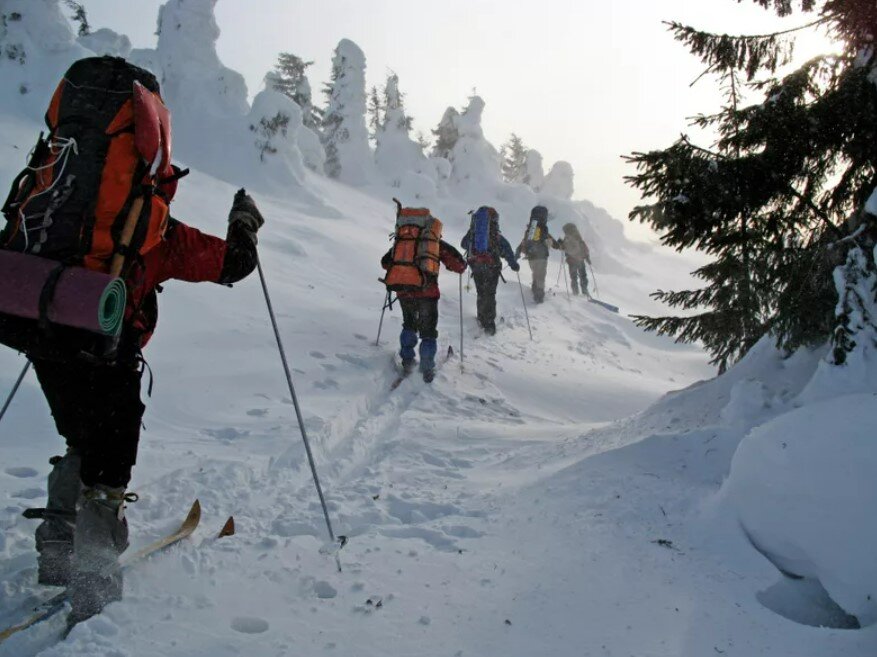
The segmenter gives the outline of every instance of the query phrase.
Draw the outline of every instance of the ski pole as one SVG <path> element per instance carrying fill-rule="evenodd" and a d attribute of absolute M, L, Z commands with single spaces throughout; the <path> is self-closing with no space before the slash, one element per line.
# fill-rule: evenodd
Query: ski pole
<path fill-rule="evenodd" d="M 464 341 L 463 318 L 463 277 L 461 272 L 459 278 L 459 304 L 460 326 L 460 358 L 461 372 L 463 372 L 464 366 Z"/>
<path fill-rule="evenodd" d="M 382 309 L 379 325 L 379 329 L 375 343 L 375 347 L 379 346 L 379 341 L 382 330 L 382 326 L 386 310 L 390 305 L 391 293 L 389 290 Z"/>
<path fill-rule="evenodd" d="M 591 276 L 594 283 L 594 287 L 595 295 L 598 299 L 600 297 L 599 292 L 597 284 L 597 280 L 594 272 L 592 264 L 588 260 L 588 265 L 591 271 Z"/>
<path fill-rule="evenodd" d="M 519 271 L 517 271 L 516 274 L 518 279 L 520 291 L 521 293 L 522 301 L 531 341 L 533 340 L 533 337 L 526 303 Z"/>
<path fill-rule="evenodd" d="M 0 412 L 0 420 L 1 422 L 10 405 L 31 365 L 31 362 L 28 360 L 22 369 L 7 398 Z"/>
<path fill-rule="evenodd" d="M 299 425 L 308 460 L 325 519 L 330 541 L 334 544 L 336 540 L 330 519 L 326 503 L 319 479 L 307 434 L 301 410 L 294 387 L 290 370 L 277 323 L 260 260 L 257 256 L 257 266 L 263 292 L 275 336 L 283 367 Z M 341 548 L 346 544 L 346 537 L 341 536 L 337 539 Z M 341 572 L 340 559 L 336 551 L 336 562 L 339 572 Z"/>

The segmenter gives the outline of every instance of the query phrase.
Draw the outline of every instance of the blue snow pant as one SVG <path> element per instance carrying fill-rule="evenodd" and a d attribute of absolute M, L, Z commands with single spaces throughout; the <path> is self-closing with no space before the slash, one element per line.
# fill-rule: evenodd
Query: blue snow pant
<path fill-rule="evenodd" d="M 417 299 L 399 299 L 403 315 L 403 329 L 400 335 L 400 355 L 403 361 L 412 361 L 415 357 L 415 348 L 418 343 L 418 334 L 420 339 L 420 372 L 434 371 L 437 345 L 438 298 L 419 298 Z"/>

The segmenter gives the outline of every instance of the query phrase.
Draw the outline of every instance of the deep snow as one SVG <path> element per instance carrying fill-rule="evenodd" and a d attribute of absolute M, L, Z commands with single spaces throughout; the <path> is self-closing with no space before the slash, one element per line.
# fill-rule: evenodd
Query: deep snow
<path fill-rule="evenodd" d="M 873 656 L 877 629 L 845 629 L 874 621 L 874 531 L 868 513 L 875 490 L 864 486 L 874 456 L 870 415 L 875 377 L 870 353 L 857 353 L 846 370 L 827 366 L 824 349 L 783 358 L 764 340 L 734 369 L 714 380 L 702 351 L 639 331 L 624 314 L 660 311 L 648 292 L 687 283 L 696 259 L 627 240 L 620 223 L 588 201 L 569 201 L 573 172 L 561 161 L 542 179 L 541 157 L 532 152 L 532 185 L 502 184 L 495 150 L 480 129 L 484 100 L 474 96 L 463 113 L 448 113 L 457 139 L 447 158 L 419 158 L 406 134 L 385 134 L 378 166 L 364 161 L 363 134 L 345 158 L 370 184 L 356 189 L 313 173 L 325 154 L 291 102 L 263 90 L 250 107 L 241 79 L 216 58 L 212 0 L 171 0 L 162 12 L 164 29 L 156 49 L 133 51 L 132 58 L 162 74 L 176 121 L 177 157 L 197 170 L 180 185 L 174 216 L 221 235 L 236 183 L 250 185 L 268 221 L 260 236 L 260 250 L 337 532 L 350 536 L 340 575 L 321 550 L 326 534 L 256 276 L 232 288 L 171 282 L 162 296 L 159 329 L 146 354 L 156 376 L 132 486 L 142 498 L 128 509 L 134 548 L 173 528 L 195 496 L 204 506 L 203 526 L 193 539 L 131 571 L 124 598 L 59 642 L 62 617 L 0 644 L 0 656 L 293 655 L 583 655 L 695 657 L 718 655 Z M 517 280 L 509 270 L 499 292 L 500 329 L 494 338 L 481 335 L 474 322 L 474 292 L 464 292 L 465 366 L 459 360 L 458 278 L 444 272 L 439 344 L 457 349 L 430 387 L 412 378 L 390 393 L 399 309 L 388 316 L 380 346 L 373 346 L 383 294 L 378 261 L 389 245 L 394 194 L 407 203 L 428 205 L 446 224 L 446 239 L 458 243 L 467 226 L 467 211 L 487 202 L 499 209 L 506 237 L 516 246 L 532 205 L 548 203 L 555 234 L 564 221 L 576 220 L 591 248 L 601 297 L 623 309 L 619 315 L 565 294 L 556 254 L 549 269 L 547 303 L 529 309 L 535 340 L 529 340 Z M 35 586 L 34 523 L 20 517 L 22 509 L 43 504 L 48 457 L 62 448 L 37 385 L 29 376 L 0 428 L 0 625 L 18 620 L 23 609 L 49 594 Z M 15 38 L 28 50 L 28 67 L 0 59 L 3 88 L 27 86 L 27 92 L 0 97 L 0 181 L 13 178 L 40 128 L 34 118 L 66 62 L 90 48 L 126 49 L 122 36 L 106 32 L 89 41 L 69 39 L 54 1 L 4 0 L 28 18 L 1 35 L 4 48 Z M 291 115 L 288 130 L 271 136 L 278 157 L 262 162 L 255 144 L 258 122 L 279 112 Z M 0 391 L 8 390 L 24 360 L 0 348 Z M 360 51 L 347 41 L 344 50 L 359 99 Z M 229 513 L 237 518 L 238 536 L 216 541 L 213 536 Z M 392 166 L 396 148 L 415 164 L 408 172 Z M 827 431 L 853 416 L 862 421 L 858 431 Z M 776 566 L 808 576 L 794 581 L 781 576 Z M 212 115 L 185 111 L 209 105 Z"/>

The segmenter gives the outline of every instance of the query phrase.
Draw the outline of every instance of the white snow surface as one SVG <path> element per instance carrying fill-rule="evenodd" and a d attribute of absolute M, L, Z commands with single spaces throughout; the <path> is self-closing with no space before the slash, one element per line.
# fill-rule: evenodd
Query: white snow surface
<path fill-rule="evenodd" d="M 301 113 L 287 98 L 263 90 L 249 106 L 242 80 L 216 58 L 213 0 L 171 0 L 163 7 L 159 47 L 130 54 L 161 76 L 174 114 L 176 154 L 196 170 L 181 183 L 172 214 L 208 232 L 224 236 L 228 209 L 237 185 L 250 185 L 267 221 L 260 234 L 260 252 L 336 532 L 351 539 L 339 554 L 343 573 L 325 553 L 326 533 L 256 274 L 231 288 L 171 282 L 160 297 L 160 326 L 146 353 L 156 378 L 131 487 L 141 498 L 128 508 L 133 550 L 174 528 L 194 498 L 200 498 L 205 514 L 196 536 L 127 573 L 125 598 L 61 639 L 63 614 L 0 644 L 0 657 L 294 655 L 516 657 L 769 655 L 874 657 L 877 638 L 874 598 L 877 539 L 869 513 L 874 495 L 875 369 L 869 348 L 855 351 L 845 368 L 830 367 L 824 349 L 781 356 L 765 338 L 732 370 L 714 380 L 701 350 L 640 331 L 624 314 L 662 311 L 647 293 L 687 285 L 698 259 L 628 240 L 620 223 L 591 202 L 570 200 L 565 184 L 573 177 L 559 162 L 539 188 L 501 183 L 497 153 L 480 128 L 484 102 L 475 96 L 463 114 L 448 113 L 460 136 L 450 155 L 377 183 L 362 148 L 349 161 L 362 165 L 358 188 L 327 179 L 307 168 L 319 151 L 302 158 Z M 465 363 L 461 362 L 458 277 L 441 274 L 440 353 L 456 348 L 430 387 L 413 377 L 390 393 L 401 318 L 397 307 L 386 316 L 380 345 L 373 344 L 384 292 L 377 280 L 394 218 L 392 198 L 428 207 L 445 222 L 445 239 L 457 244 L 468 226 L 467 211 L 488 203 L 500 212 L 502 230 L 515 246 L 535 203 L 549 207 L 552 233 L 574 220 L 591 247 L 600 298 L 622 307 L 620 315 L 565 293 L 559 254 L 551 260 L 546 304 L 528 307 L 534 338 L 531 342 L 516 278 L 508 269 L 498 293 L 499 331 L 488 338 L 475 326 L 475 290 L 462 292 Z M 34 522 L 20 517 L 24 508 L 43 505 L 49 456 L 63 450 L 37 382 L 29 374 L 0 427 L 0 626 L 16 622 L 30 606 L 54 593 L 35 586 Z M 57 77 L 84 49 L 61 26 L 57 0 L 3 1 L 0 8 L 21 10 L 23 19 L 2 34 L 1 44 L 23 43 L 30 65 L 0 62 L 0 83 L 12 90 L 25 81 L 42 94 L 7 94 L 0 102 L 0 179 L 10 181 L 22 165 Z M 287 129 L 271 136 L 275 158 L 261 162 L 252 125 L 288 113 Z M 0 347 L 0 391 L 8 390 L 24 363 L 21 356 Z M 216 541 L 214 535 L 230 513 L 237 519 L 238 535 Z M 364 66 L 351 42 L 341 42 L 353 75 Z M 529 300 L 527 263 L 520 274 Z M 777 568 L 806 577 L 790 581 Z"/>

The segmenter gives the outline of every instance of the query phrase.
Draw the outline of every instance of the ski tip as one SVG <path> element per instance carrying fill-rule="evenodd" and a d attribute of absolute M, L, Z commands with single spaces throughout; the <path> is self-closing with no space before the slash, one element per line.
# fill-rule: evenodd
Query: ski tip
<path fill-rule="evenodd" d="M 230 515 L 218 534 L 217 538 L 221 538 L 235 535 L 236 531 L 234 517 Z"/>
<path fill-rule="evenodd" d="M 196 525 L 200 522 L 201 514 L 201 507 L 200 502 L 197 498 L 192 505 L 184 522 L 184 526 Z"/>

